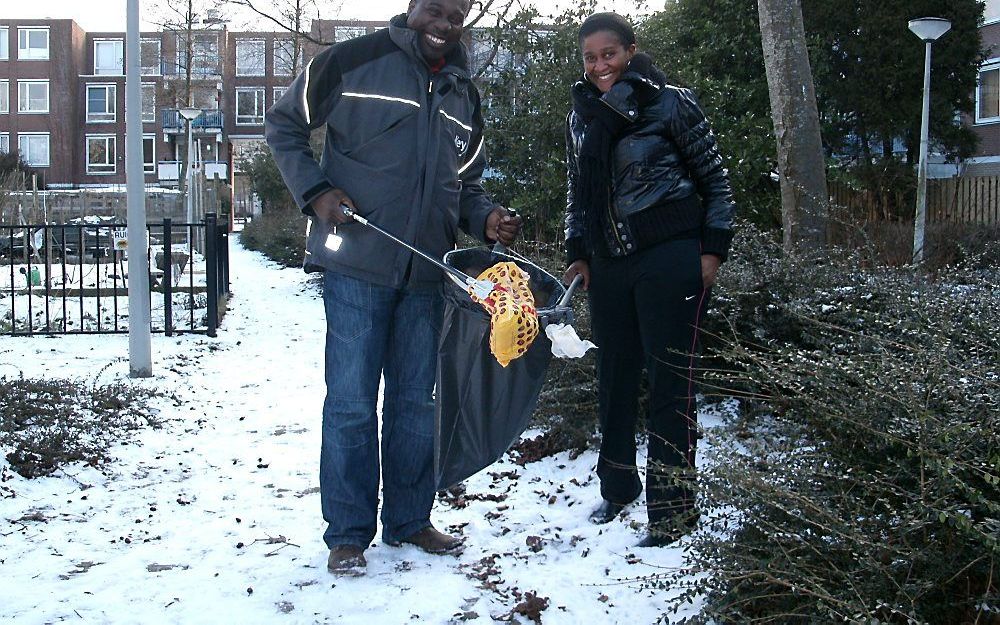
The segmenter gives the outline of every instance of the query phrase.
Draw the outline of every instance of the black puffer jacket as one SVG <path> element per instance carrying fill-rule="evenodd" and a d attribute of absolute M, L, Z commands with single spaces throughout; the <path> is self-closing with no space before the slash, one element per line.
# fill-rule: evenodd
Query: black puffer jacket
<path fill-rule="evenodd" d="M 598 98 L 631 122 L 615 146 L 612 161 L 611 203 L 608 215 L 602 216 L 603 236 L 596 242 L 587 240 L 582 206 L 574 200 L 574 191 L 581 145 L 588 126 L 573 110 L 567 117 L 566 132 L 569 189 L 565 222 L 568 262 L 588 258 L 594 252 L 623 257 L 667 239 L 690 234 L 701 239 L 702 251 L 726 258 L 732 237 L 732 222 L 735 209 L 731 187 L 712 131 L 694 96 L 689 90 L 668 85 L 662 87 L 639 73 L 630 70 L 604 95 L 585 78 L 574 85 L 573 90 L 583 90 L 587 97 Z M 637 105 L 636 89 L 654 89 L 659 91 L 643 108 Z"/>

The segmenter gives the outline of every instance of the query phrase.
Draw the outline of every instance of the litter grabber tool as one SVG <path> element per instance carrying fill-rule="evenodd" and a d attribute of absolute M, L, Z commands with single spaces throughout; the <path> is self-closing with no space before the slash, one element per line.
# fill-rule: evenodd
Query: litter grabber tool
<path fill-rule="evenodd" d="M 340 205 L 345 215 L 367 227 L 372 229 L 399 244 L 458 279 L 472 291 L 476 297 L 485 300 L 497 286 L 489 280 L 475 279 L 456 268 L 448 265 L 429 255 L 395 236 L 358 214 L 352 209 L 344 204 Z"/>
<path fill-rule="evenodd" d="M 493 246 L 492 250 L 494 254 L 508 254 L 510 250 L 503 243 L 498 240 Z M 517 216 L 516 210 L 511 208 L 505 208 L 507 215 L 513 218 Z"/>

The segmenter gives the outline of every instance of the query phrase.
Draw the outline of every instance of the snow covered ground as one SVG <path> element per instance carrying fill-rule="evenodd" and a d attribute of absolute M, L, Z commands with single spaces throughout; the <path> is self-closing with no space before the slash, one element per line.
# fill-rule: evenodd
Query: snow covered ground
<path fill-rule="evenodd" d="M 321 297 L 300 270 L 284 269 L 239 246 L 234 237 L 231 254 L 233 298 L 217 339 L 191 335 L 153 338 L 154 378 L 141 381 L 166 393 L 156 404 L 167 425 L 141 433 L 136 443 L 115 449 L 116 460 L 101 471 L 76 465 L 48 478 L 25 481 L 0 460 L 10 497 L 0 499 L 0 621 L 18 623 L 360 623 L 364 624 L 532 622 L 530 618 L 511 612 L 533 592 L 550 603 L 540 614 L 542 623 L 654 623 L 664 613 L 666 592 L 644 589 L 628 580 L 682 564 L 681 548 L 634 549 L 646 517 L 642 503 L 629 507 L 626 519 L 595 527 L 585 517 L 600 499 L 592 451 L 571 460 L 566 453 L 521 467 L 506 458 L 469 480 L 463 501 L 437 501 L 431 516 L 437 527 L 464 534 L 468 547 L 460 558 L 425 555 L 412 546 L 390 547 L 376 541 L 367 552 L 367 576 L 341 579 L 327 573 L 318 496 L 318 465 L 324 326 Z M 0 338 L 0 376 L 69 377 L 104 383 L 128 377 L 127 336 L 73 336 L 54 338 Z"/>

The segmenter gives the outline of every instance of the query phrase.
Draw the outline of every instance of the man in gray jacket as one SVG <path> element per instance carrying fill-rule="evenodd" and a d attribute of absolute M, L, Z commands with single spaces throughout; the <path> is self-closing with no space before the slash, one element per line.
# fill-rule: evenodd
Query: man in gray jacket
<path fill-rule="evenodd" d="M 411 0 L 406 14 L 393 17 L 387 29 L 333 45 L 315 57 L 265 117 L 266 138 L 285 181 L 300 208 L 311 216 L 304 269 L 324 272 L 324 299 L 327 321 L 325 368 L 327 391 L 323 412 L 320 487 L 329 570 L 336 574 L 363 574 L 366 564 L 363 552 L 375 536 L 380 466 L 380 446 L 376 408 L 380 377 L 384 377 L 381 443 L 382 541 L 390 545 L 410 543 L 431 554 L 458 553 L 463 542 L 434 528 L 429 519 L 434 497 L 433 472 L 434 387 L 441 320 L 440 270 L 377 233 L 351 221 L 343 212 L 343 205 L 437 258 L 455 246 L 458 227 L 486 242 L 513 243 L 522 221 L 491 201 L 479 182 L 486 164 L 479 93 L 470 79 L 467 53 L 459 41 L 470 6 L 468 0 Z M 321 163 L 315 162 L 309 143 L 311 130 L 326 125 L 326 138 Z"/>

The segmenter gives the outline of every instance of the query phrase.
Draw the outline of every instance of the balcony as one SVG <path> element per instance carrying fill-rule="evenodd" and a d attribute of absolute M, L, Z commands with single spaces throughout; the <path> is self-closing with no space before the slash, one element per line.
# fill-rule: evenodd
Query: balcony
<path fill-rule="evenodd" d="M 217 133 L 222 131 L 224 122 L 223 117 L 223 112 L 220 110 L 203 110 L 202 114 L 193 121 L 193 131 L 197 133 Z M 172 134 L 186 133 L 185 121 L 180 115 L 178 109 L 163 109 L 161 112 L 162 127 L 165 133 Z"/>
<path fill-rule="evenodd" d="M 160 161 L 158 164 L 158 179 L 161 181 L 178 181 L 180 176 L 181 163 L 177 161 Z"/>
<path fill-rule="evenodd" d="M 178 161 L 159 161 L 157 169 L 158 179 L 162 182 L 178 182 L 179 180 L 182 167 L 182 163 Z M 218 178 L 224 181 L 228 179 L 228 164 L 223 161 L 205 161 L 201 163 L 204 170 L 204 176 L 209 180 Z"/>
<path fill-rule="evenodd" d="M 219 161 L 204 161 L 204 175 L 209 180 L 216 178 L 223 180 L 227 180 L 228 167 L 228 163 Z"/>

